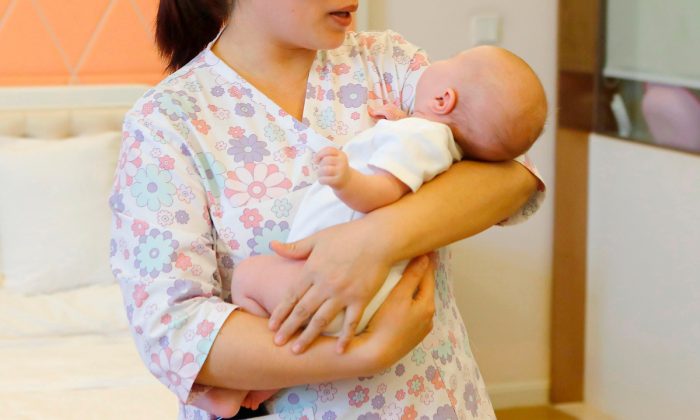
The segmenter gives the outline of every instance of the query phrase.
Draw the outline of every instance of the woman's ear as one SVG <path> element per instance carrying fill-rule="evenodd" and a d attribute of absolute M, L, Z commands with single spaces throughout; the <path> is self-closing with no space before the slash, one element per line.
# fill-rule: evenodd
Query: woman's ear
<path fill-rule="evenodd" d="M 431 102 L 431 109 L 435 114 L 442 115 L 446 115 L 452 112 L 455 107 L 457 103 L 457 95 L 455 90 L 451 88 L 447 88 L 446 90 L 442 92 L 440 96 L 435 97 Z"/>

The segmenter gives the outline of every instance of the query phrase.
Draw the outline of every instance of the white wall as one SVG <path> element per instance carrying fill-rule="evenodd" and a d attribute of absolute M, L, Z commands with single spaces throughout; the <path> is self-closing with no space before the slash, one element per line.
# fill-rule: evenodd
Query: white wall
<path fill-rule="evenodd" d="M 495 406 L 546 403 L 549 371 L 549 322 L 553 213 L 551 196 L 536 215 L 525 224 L 507 228 L 495 228 L 454 246 L 455 278 L 457 298 L 468 328 L 473 348 Z M 470 18 L 480 14 L 500 14 L 503 24 L 501 45 L 522 56 L 538 73 L 547 91 L 551 109 L 555 110 L 557 0 L 442 0 L 431 2 L 416 0 L 365 0 L 361 7 L 369 7 L 369 29 L 391 28 L 401 33 L 410 41 L 425 48 L 433 60 L 445 58 L 464 48 L 470 47 Z M 555 117 L 552 111 L 546 132 L 530 152 L 549 186 L 553 191 Z"/>
<path fill-rule="evenodd" d="M 698 418 L 700 400 L 697 395 L 700 388 L 700 278 L 700 156 L 676 152 L 593 135 L 590 146 L 588 261 L 588 277 L 585 400 L 621 420 L 681 419 Z"/>

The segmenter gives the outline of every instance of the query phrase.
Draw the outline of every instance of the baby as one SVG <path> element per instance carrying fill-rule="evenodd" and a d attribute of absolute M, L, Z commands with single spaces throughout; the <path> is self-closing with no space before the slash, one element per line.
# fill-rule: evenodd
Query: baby
<path fill-rule="evenodd" d="M 447 60 L 435 62 L 426 69 L 418 82 L 413 114 L 408 116 L 397 107 L 389 105 L 369 111 L 372 116 L 380 119 L 375 126 L 361 133 L 343 146 L 343 150 L 327 147 L 317 152 L 313 160 L 318 164 L 318 181 L 310 186 L 293 221 L 288 242 L 300 240 L 322 229 L 361 217 L 366 213 L 394 202 L 446 170 L 454 162 L 463 158 L 485 161 L 507 161 L 524 154 L 541 134 L 547 114 L 546 98 L 540 80 L 525 62 L 506 50 L 494 47 L 479 47 L 462 52 Z M 232 300 L 246 311 L 266 318 L 283 298 L 285 292 L 298 280 L 304 262 L 285 259 L 275 255 L 261 255 L 246 259 L 236 267 L 232 283 Z M 276 391 L 239 391 L 213 388 L 194 403 L 213 413 L 224 410 L 226 414 L 237 411 L 240 406 L 255 408 Z M 408 261 L 404 261 L 393 266 L 383 285 L 366 308 L 356 330 L 360 333 L 400 278 Z M 327 335 L 339 335 L 343 317 L 338 316 L 323 333 Z"/>

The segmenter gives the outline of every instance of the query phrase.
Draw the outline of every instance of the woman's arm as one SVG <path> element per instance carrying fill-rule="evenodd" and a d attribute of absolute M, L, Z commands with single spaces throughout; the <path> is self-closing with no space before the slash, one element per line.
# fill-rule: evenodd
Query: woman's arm
<path fill-rule="evenodd" d="M 323 319 L 333 319 L 340 310 L 346 309 L 344 325 L 338 345 L 340 351 L 350 340 L 366 304 L 376 292 L 384 280 L 390 266 L 397 261 L 424 253 L 478 233 L 507 218 L 520 208 L 534 192 L 538 184 L 537 178 L 518 162 L 490 163 L 464 161 L 456 164 L 413 194 L 406 195 L 397 202 L 369 214 L 365 218 L 328 229 L 292 244 L 272 244 L 275 251 L 282 256 L 290 258 L 308 258 L 302 280 L 273 312 L 269 324 L 270 328 L 277 331 L 275 342 L 280 346 L 311 317 L 309 324 L 295 342 L 292 349 L 301 353 L 320 333 Z"/>
<path fill-rule="evenodd" d="M 295 355 L 286 348 L 272 344 L 271 333 L 266 326 L 266 320 L 240 311 L 233 312 L 223 325 L 196 380 L 200 384 L 233 389 L 268 389 L 371 375 L 391 365 L 408 352 L 424 338 L 432 328 L 432 316 L 434 312 L 434 286 L 432 273 L 435 267 L 426 257 L 416 258 L 407 268 L 401 280 L 372 319 L 365 332 L 357 337 L 344 355 L 334 352 L 336 338 L 322 337 L 315 341 L 304 354 Z"/>

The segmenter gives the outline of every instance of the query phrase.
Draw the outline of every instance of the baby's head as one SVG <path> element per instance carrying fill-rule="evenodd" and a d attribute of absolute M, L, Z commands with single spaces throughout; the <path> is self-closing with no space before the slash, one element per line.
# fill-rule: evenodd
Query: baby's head
<path fill-rule="evenodd" d="M 414 115 L 447 124 L 451 129 L 466 158 L 488 161 L 510 160 L 526 152 L 541 134 L 547 115 L 547 104 L 543 87 L 533 70 L 520 58 L 504 49 L 488 46 L 482 46 L 465 51 L 447 60 L 435 62 L 425 70 L 418 83 L 414 111 Z"/>

